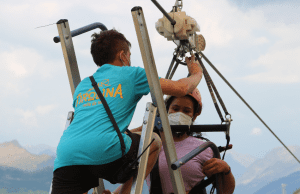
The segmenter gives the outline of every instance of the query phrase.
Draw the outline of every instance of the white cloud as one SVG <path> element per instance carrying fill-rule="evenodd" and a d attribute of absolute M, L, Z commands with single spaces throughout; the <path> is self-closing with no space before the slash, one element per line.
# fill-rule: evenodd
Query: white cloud
<path fill-rule="evenodd" d="M 6 90 L 5 94 L 12 91 L 15 92 L 25 92 L 31 86 L 25 86 L 21 87 L 23 80 L 27 80 L 32 78 L 45 79 L 53 78 L 55 74 L 54 73 L 58 71 L 62 71 L 63 67 L 61 66 L 62 62 L 58 63 L 59 62 L 49 61 L 44 59 L 43 55 L 39 54 L 36 50 L 28 48 L 11 48 L 7 50 L 9 51 L 0 52 L 0 64 L 1 62 L 0 71 L 0 87 L 2 91 Z"/>
<path fill-rule="evenodd" d="M 216 47 L 226 48 L 231 47 L 233 43 L 237 44 L 245 43 L 252 44 L 253 40 L 257 38 L 251 33 L 256 29 L 263 27 L 265 19 L 262 11 L 256 10 L 252 10 L 245 12 L 242 11 L 225 0 L 217 0 L 207 1 L 201 2 L 193 0 L 189 6 L 184 6 L 190 16 L 195 18 L 200 26 L 200 33 L 202 33 L 207 42 L 207 48 Z"/>
<path fill-rule="evenodd" d="M 300 47 L 293 49 L 288 49 L 270 52 L 266 54 L 261 56 L 251 64 L 253 68 L 260 68 L 266 71 L 259 73 L 247 76 L 244 79 L 248 81 L 256 82 L 273 83 L 296 83 L 300 82 L 300 57 L 299 59 L 300 51 Z"/>
<path fill-rule="evenodd" d="M 40 133 L 29 134 L 21 138 L 32 141 L 44 141 L 41 136 L 46 136 L 50 139 L 49 135 L 39 135 L 46 131 L 59 134 L 51 139 L 51 143 L 58 141 L 64 127 L 68 110 L 72 109 L 69 86 L 60 45 L 53 43 L 52 38 L 57 35 L 56 25 L 34 30 L 35 27 L 53 23 L 62 18 L 69 19 L 71 30 L 95 22 L 102 22 L 109 28 L 116 27 L 133 43 L 133 50 L 137 50 L 131 59 L 140 58 L 140 52 L 130 11 L 133 6 L 142 6 L 144 11 L 148 29 L 159 75 L 164 77 L 171 60 L 175 45 L 158 34 L 153 26 L 162 15 L 151 1 L 123 1 L 119 0 L 107 1 L 98 1 L 94 0 L 83 3 L 79 0 L 71 1 L 43 1 L 31 0 L 29 1 L 0 1 L 0 21 L 3 35 L 0 39 L 0 97 L 3 104 L 10 104 L 14 101 L 22 102 L 25 92 L 30 93 L 30 100 L 26 99 L 31 108 L 23 107 L 16 111 L 16 118 L 21 121 L 19 127 L 14 127 L 27 131 L 44 121 L 49 123 L 48 126 L 40 126 Z M 186 11 L 188 15 L 196 19 L 207 42 L 207 47 L 204 53 L 222 73 L 230 71 L 231 74 L 236 68 L 229 65 L 236 60 L 235 56 L 252 57 L 251 59 L 245 59 L 238 68 L 242 69 L 247 65 L 260 74 L 247 73 L 245 80 L 266 83 L 284 80 L 280 83 L 292 83 L 299 82 L 299 76 L 294 72 L 299 72 L 297 55 L 299 57 L 299 22 L 295 21 L 292 26 L 277 22 L 265 14 L 265 8 L 243 11 L 224 0 L 199 1 L 191 0 L 184 3 L 183 11 Z M 90 35 L 82 35 L 74 42 L 75 50 L 79 60 L 85 58 L 79 65 L 81 77 L 87 76 L 94 73 L 95 65 L 90 69 L 86 57 L 91 57 L 89 51 Z M 149 95 L 139 103 L 131 125 L 135 127 L 141 124 L 144 115 L 146 102 L 151 101 Z M 281 7 L 273 7 L 269 4 L 268 10 L 280 18 L 289 12 L 282 12 Z M 174 0 L 165 0 L 159 2 L 168 12 L 174 4 Z M 57 100 L 61 103 L 59 109 L 53 105 L 47 105 L 39 106 L 41 98 L 45 101 L 51 100 L 50 104 Z M 182 66 L 175 74 L 174 79 L 176 80 L 187 75 L 182 69 L 187 68 Z M 45 80 L 44 91 L 33 89 L 42 82 L 36 83 L 40 78 Z M 260 56 L 252 56 L 252 52 L 265 48 Z M 11 93 L 16 98 L 8 98 L 4 95 Z M 229 56 L 227 60 L 216 60 L 225 56 Z M 253 136 L 261 133 L 253 129 Z M 1 121 L 7 121 L 9 117 L 3 117 Z M 42 96 L 51 89 L 53 93 L 48 93 Z M 34 139 L 34 134 L 40 136 Z M 244 50 L 245 46 L 249 50 Z M 203 79 L 201 84 L 205 84 Z"/>
<path fill-rule="evenodd" d="M 18 109 L 17 108 L 16 113 L 21 116 L 20 121 L 27 126 L 32 127 L 38 127 L 37 119 L 35 111 L 31 111 L 27 110 Z"/>
<path fill-rule="evenodd" d="M 9 1 L 1 1 L 0 6 L 1 14 L 5 15 L 9 15 L 13 16 L 9 19 L 12 20 L 19 18 L 24 18 L 24 15 L 30 18 L 34 16 L 38 16 L 35 19 L 39 20 L 43 18 L 50 18 L 54 16 L 56 16 L 61 13 L 61 9 L 63 5 L 64 6 L 63 2 L 56 1 L 45 1 L 41 2 L 41 1 L 34 0 L 30 2 L 25 2 L 21 1 L 17 2 Z"/>
<path fill-rule="evenodd" d="M 131 14 L 130 10 L 135 6 L 139 6 L 144 7 L 154 6 L 151 1 L 127 0 L 129 1 L 117 0 L 113 0 L 115 1 L 93 1 L 92 3 L 88 3 L 84 4 L 84 6 L 91 10 L 95 11 L 94 12 L 102 14 L 115 15 Z M 78 1 L 80 5 L 82 5 L 81 1 Z M 120 20 L 122 19 L 121 17 Z"/>
<path fill-rule="evenodd" d="M 300 83 L 299 65 L 300 61 L 299 55 L 300 53 L 300 38 L 298 35 L 300 31 L 300 23 L 295 21 L 291 24 L 287 24 L 280 20 L 274 20 L 274 15 L 280 18 L 278 15 L 284 15 L 297 13 L 299 9 L 286 9 L 284 13 L 280 11 L 281 7 L 275 4 L 269 4 L 265 7 L 250 9 L 246 11 L 241 10 L 231 4 L 226 0 L 216 0 L 200 2 L 194 0 L 188 5 L 184 5 L 184 12 L 186 9 L 187 14 L 196 19 L 200 27 L 201 32 L 206 40 L 207 45 L 205 53 L 222 48 L 230 50 L 234 49 L 244 56 L 248 52 L 248 56 L 252 55 L 251 50 L 255 53 L 259 50 L 262 50 L 261 55 L 252 56 L 252 62 L 244 61 L 245 65 L 249 64 L 255 72 L 240 79 L 253 82 L 266 83 Z M 222 66 L 217 65 L 222 71 Z M 293 13 L 286 13 L 289 10 Z M 223 61 L 223 65 L 227 62 Z M 226 64 L 227 67 L 231 64 Z"/>
<path fill-rule="evenodd" d="M 262 131 L 260 128 L 253 128 L 251 132 L 251 135 L 261 135 Z"/>
<path fill-rule="evenodd" d="M 51 105 L 38 106 L 33 110 L 25 110 L 18 108 L 16 110 L 16 114 L 20 116 L 20 121 L 24 124 L 31 127 L 38 127 L 38 120 L 42 117 L 40 116 L 45 116 L 45 115 L 50 113 L 51 111 L 57 107 L 58 106 L 53 104 Z"/>
<path fill-rule="evenodd" d="M 56 108 L 56 105 L 46 105 L 44 106 L 39 106 L 34 110 L 39 114 L 44 115 L 49 113 L 54 109 Z"/>
<path fill-rule="evenodd" d="M 253 42 L 254 44 L 259 45 L 264 44 L 269 42 L 268 38 L 264 37 L 258 37 L 260 38 L 256 38 Z"/>
<path fill-rule="evenodd" d="M 5 65 L 3 66 L 2 64 L 1 68 L 2 72 L 7 73 L 14 77 L 15 78 L 21 78 L 29 76 L 32 74 L 38 64 L 36 62 L 40 57 L 37 53 L 32 51 L 29 49 L 19 49 L 13 51 L 0 53 L 1 63 Z M 29 57 L 30 61 L 27 60 Z"/>

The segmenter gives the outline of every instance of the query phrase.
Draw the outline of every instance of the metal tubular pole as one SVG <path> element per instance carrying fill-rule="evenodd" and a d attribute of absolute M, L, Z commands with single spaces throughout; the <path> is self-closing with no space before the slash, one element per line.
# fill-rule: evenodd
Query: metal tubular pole
<path fill-rule="evenodd" d="M 94 29 L 99 28 L 103 31 L 107 30 L 106 26 L 104 24 L 97 22 L 95 23 L 93 23 L 89 25 L 79 28 L 75 30 L 71 31 L 71 36 L 74 37 L 84 33 L 90 31 Z M 56 43 L 60 42 L 60 38 L 61 37 L 57 36 L 53 38 L 54 42 Z"/>
<path fill-rule="evenodd" d="M 205 150 L 209 147 L 213 150 L 214 156 L 212 157 L 217 158 L 221 159 L 220 158 L 220 154 L 217 146 L 212 142 L 206 142 L 193 150 L 171 165 L 171 167 L 174 171 L 175 170 L 179 168 L 197 155 L 204 151 Z"/>
<path fill-rule="evenodd" d="M 151 140 L 154 126 L 154 123 L 156 115 L 157 107 L 153 106 L 153 104 L 149 102 L 148 101 L 146 108 L 145 117 L 144 115 L 142 131 L 139 147 L 138 156 L 142 153 L 149 144 Z M 140 194 L 142 193 L 143 185 L 145 177 L 147 164 L 148 162 L 148 158 L 150 150 L 150 148 L 148 148 L 138 161 L 139 161 L 138 172 L 137 176 L 134 176 L 130 194 Z"/>
<path fill-rule="evenodd" d="M 102 194 L 105 189 L 104 183 L 102 178 L 101 180 L 99 177 L 99 186 L 94 188 L 93 191 L 94 191 L 93 194 Z"/>
<path fill-rule="evenodd" d="M 65 61 L 68 76 L 72 94 L 73 97 L 76 88 L 78 84 L 79 84 L 81 80 L 78 67 L 76 58 L 74 48 L 70 31 L 69 25 L 67 20 L 60 20 L 57 22 L 57 26 L 60 38 L 62 40 L 61 43 L 63 54 Z"/>
<path fill-rule="evenodd" d="M 171 167 L 174 171 L 175 170 L 179 168 L 186 163 L 191 159 L 202 152 L 203 151 L 209 147 L 213 150 L 214 156 L 212 157 L 217 158 L 221 159 L 220 158 L 220 155 L 219 150 L 216 145 L 212 142 L 206 142 L 193 150 L 177 161 L 171 165 Z M 216 184 L 216 186 L 217 194 L 221 193 L 220 192 L 218 181 L 221 174 L 216 174 L 212 176 L 215 176 Z"/>
<path fill-rule="evenodd" d="M 169 16 L 169 15 L 161 6 L 156 0 L 151 0 L 155 5 L 163 14 L 171 23 L 173 26 L 176 24 L 176 21 Z"/>
<path fill-rule="evenodd" d="M 177 156 L 173 139 L 167 115 L 166 109 L 164 104 L 163 95 L 158 77 L 149 37 L 147 28 L 142 9 L 141 7 L 135 7 L 131 10 L 135 27 L 141 53 L 146 73 L 150 89 L 152 100 L 154 104 L 158 109 L 162 123 L 163 128 L 163 132 L 160 132 L 161 137 L 163 146 L 165 152 L 171 178 L 171 180 L 174 191 L 175 194 L 181 194 L 186 193 L 180 169 L 173 171 L 170 166 L 173 162 L 177 161 Z"/>
<path fill-rule="evenodd" d="M 74 48 L 71 34 L 68 22 L 68 20 L 60 20 L 57 22 L 57 26 L 61 43 L 64 58 L 68 76 L 71 89 L 72 96 L 73 96 L 76 88 L 81 81 L 81 80 L 78 67 Z M 68 127 L 72 120 L 73 116 L 73 112 L 69 112 L 68 115 L 67 123 L 66 124 L 65 129 Z M 102 192 L 104 189 L 103 179 L 99 179 L 100 186 L 96 189 Z"/>
<path fill-rule="evenodd" d="M 194 132 L 226 132 L 228 128 L 228 125 L 224 124 L 220 124 L 222 125 L 190 125 L 192 126 L 184 125 L 171 125 L 171 127 L 172 131 L 181 132 L 189 132 L 187 131 Z"/>

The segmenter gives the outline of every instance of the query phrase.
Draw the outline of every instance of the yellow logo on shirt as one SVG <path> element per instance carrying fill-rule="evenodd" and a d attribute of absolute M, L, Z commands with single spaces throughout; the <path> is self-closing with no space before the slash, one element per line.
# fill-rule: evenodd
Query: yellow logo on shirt
<path fill-rule="evenodd" d="M 76 105 L 81 104 L 87 102 L 89 102 L 83 105 L 84 107 L 89 106 L 93 106 L 97 104 L 102 104 L 102 102 L 101 101 L 97 103 L 93 100 L 98 100 L 99 98 L 95 91 L 94 90 L 93 92 L 94 88 L 90 88 L 87 92 L 83 94 L 79 93 L 76 98 L 77 98 Z M 117 97 L 118 94 L 120 98 L 123 99 L 122 91 L 122 87 L 120 83 L 115 90 L 115 87 L 104 88 L 102 89 L 102 93 L 104 97 Z M 109 84 L 109 79 L 106 79 L 97 84 L 101 92 L 100 86 L 101 87 L 108 86 L 112 86 L 110 85 Z M 90 102 L 90 101 L 94 101 L 95 102 Z"/>

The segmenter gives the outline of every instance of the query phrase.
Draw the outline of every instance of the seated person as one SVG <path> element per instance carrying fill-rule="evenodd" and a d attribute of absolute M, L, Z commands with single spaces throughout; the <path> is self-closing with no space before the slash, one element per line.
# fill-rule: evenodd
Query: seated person
<path fill-rule="evenodd" d="M 180 167 L 186 192 L 187 193 L 198 183 L 206 177 L 204 176 L 210 177 L 214 174 L 219 173 L 226 173 L 226 175 L 221 176 L 219 182 L 221 193 L 232 194 L 235 187 L 235 180 L 227 163 L 221 159 L 213 158 L 213 153 L 210 147 L 202 152 Z M 165 100 L 166 108 L 169 116 L 168 116 L 170 125 L 192 125 L 196 118 L 200 115 L 202 108 L 201 96 L 197 87 L 192 93 L 182 97 L 168 96 Z M 185 132 L 172 132 L 178 160 L 205 142 L 205 141 L 192 136 Z M 162 146 L 159 156 L 158 164 L 162 190 L 164 194 L 169 194 L 174 193 L 164 150 Z M 151 184 L 149 175 L 146 179 L 149 190 Z M 156 194 L 158 192 L 150 192 Z M 228 147 L 231 148 L 232 144 Z"/>
<path fill-rule="evenodd" d="M 180 167 L 185 187 L 186 194 L 188 194 L 193 187 L 207 176 L 208 178 L 217 173 L 223 173 L 223 174 L 218 181 L 221 194 L 232 194 L 235 187 L 235 180 L 227 163 L 221 159 L 213 158 L 213 153 L 210 147 L 208 148 L 182 166 Z M 200 114 L 202 109 L 201 97 L 198 89 L 194 89 L 193 93 L 182 97 L 168 96 L 165 101 L 167 110 L 170 116 L 168 116 L 170 125 L 191 125 Z M 188 153 L 205 142 L 195 137 L 190 136 L 188 133 L 184 133 L 172 132 L 178 159 L 181 158 Z M 162 192 L 164 194 L 169 194 L 174 193 L 164 150 L 162 146 L 159 156 L 159 173 L 161 182 Z M 146 175 L 146 179 L 149 190 L 150 190 L 151 186 L 150 176 Z M 110 194 L 110 190 L 105 190 L 102 194 Z M 151 194 L 159 194 L 161 193 L 151 191 Z M 139 131 L 142 129 L 138 128 L 132 131 Z M 229 150 L 233 145 L 229 145 Z M 149 162 L 153 163 L 150 158 Z"/>
<path fill-rule="evenodd" d="M 74 112 L 74 119 L 68 128 L 64 131 L 57 148 L 57 155 L 54 164 L 52 187 L 52 194 L 70 193 L 75 194 L 87 193 L 87 191 L 99 185 L 99 177 L 114 183 L 115 183 L 117 173 L 122 164 L 137 158 L 137 154 L 139 145 L 140 133 L 126 134 L 125 131 L 130 123 L 139 100 L 150 92 L 145 69 L 138 67 L 132 67 L 130 61 L 130 42 L 120 33 L 115 30 L 106 30 L 92 35 L 91 53 L 94 61 L 99 68 L 96 71 L 93 76 L 109 107 L 121 133 L 121 137 L 119 137 L 103 105 L 95 91 L 91 81 L 88 77 L 82 80 L 75 90 L 73 102 Z M 186 58 L 187 65 L 191 76 L 177 81 L 168 80 L 161 78 L 160 82 L 163 93 L 176 96 L 183 96 L 194 90 L 201 80 L 202 72 L 198 64 L 194 61 L 195 57 Z M 149 157 L 150 161 L 147 165 L 147 172 L 149 174 L 154 165 L 161 147 L 161 140 L 157 134 L 152 134 L 155 141 L 151 144 Z M 120 189 L 124 193 L 129 193 L 132 182 L 132 176 L 127 176 L 120 183 L 124 183 Z M 120 140 L 122 136 L 125 146 L 124 156 L 122 157 L 121 143 Z"/>

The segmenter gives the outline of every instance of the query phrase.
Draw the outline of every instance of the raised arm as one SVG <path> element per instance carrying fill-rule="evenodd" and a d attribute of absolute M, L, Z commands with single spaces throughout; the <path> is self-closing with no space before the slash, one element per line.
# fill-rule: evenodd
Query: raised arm
<path fill-rule="evenodd" d="M 197 61 L 196 63 L 194 54 L 191 58 L 186 57 L 186 61 L 190 75 L 188 78 L 183 78 L 177 81 L 170 80 L 161 78 L 160 81 L 162 92 L 167 95 L 170 95 L 179 97 L 187 95 L 187 94 L 192 92 L 197 86 L 202 78 L 202 69 Z"/>

